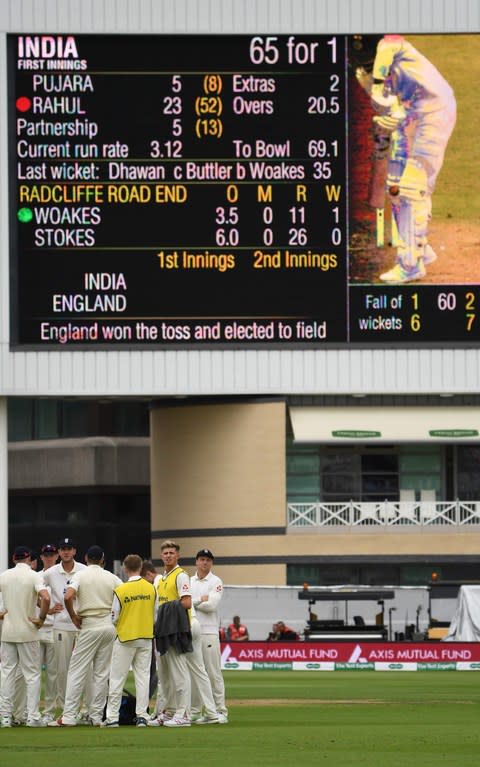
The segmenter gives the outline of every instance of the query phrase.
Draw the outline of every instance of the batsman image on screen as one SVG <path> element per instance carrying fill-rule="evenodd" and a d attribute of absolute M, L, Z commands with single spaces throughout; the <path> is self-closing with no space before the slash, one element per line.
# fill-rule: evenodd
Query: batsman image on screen
<path fill-rule="evenodd" d="M 434 35 L 410 36 L 386 35 L 354 35 L 349 38 L 348 63 L 349 80 L 350 240 L 349 266 L 351 283 L 403 284 L 412 282 L 461 284 L 478 282 L 479 202 L 473 178 L 480 165 L 479 151 L 472 140 L 473 125 L 478 124 L 479 100 L 472 92 L 472 68 L 478 68 L 479 36 Z"/>

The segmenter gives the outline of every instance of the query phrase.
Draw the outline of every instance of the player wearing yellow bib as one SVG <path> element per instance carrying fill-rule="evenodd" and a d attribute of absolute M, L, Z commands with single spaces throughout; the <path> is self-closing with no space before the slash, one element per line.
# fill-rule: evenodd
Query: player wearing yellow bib
<path fill-rule="evenodd" d="M 154 726 L 160 724 L 170 727 L 186 727 L 191 725 L 190 711 L 191 689 L 190 676 L 185 655 L 189 651 L 187 645 L 181 643 L 185 638 L 182 623 L 189 627 L 189 618 L 182 613 L 182 609 L 188 612 L 191 608 L 190 577 L 178 564 L 180 546 L 173 541 L 164 541 L 161 545 L 161 555 L 164 566 L 164 572 L 157 576 L 154 583 L 157 593 L 159 613 L 156 626 L 167 618 L 173 621 L 168 642 L 157 635 L 159 689 L 157 699 L 158 719 L 150 720 L 149 724 Z M 170 609 L 162 614 L 165 606 L 170 604 L 178 610 Z M 171 643 L 171 635 L 176 635 L 178 641 Z M 180 621 L 174 622 L 178 615 Z"/>
<path fill-rule="evenodd" d="M 140 575 L 143 562 L 141 557 L 135 554 L 130 554 L 123 560 L 123 567 L 128 580 L 115 588 L 112 609 L 112 619 L 116 628 L 117 636 L 114 644 L 111 663 L 106 718 L 101 726 L 112 727 L 119 727 L 119 714 L 124 684 L 131 666 L 134 678 L 136 695 L 136 727 L 145 727 L 147 723 L 151 656 L 156 598 L 155 588 Z"/>

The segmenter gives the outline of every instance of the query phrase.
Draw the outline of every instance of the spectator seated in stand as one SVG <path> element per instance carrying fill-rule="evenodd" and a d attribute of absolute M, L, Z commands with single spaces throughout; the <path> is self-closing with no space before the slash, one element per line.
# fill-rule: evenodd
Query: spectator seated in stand
<path fill-rule="evenodd" d="M 279 621 L 273 624 L 272 629 L 267 638 L 267 641 L 296 641 L 300 640 L 299 634 L 289 627 L 285 625 L 284 621 Z"/>
<path fill-rule="evenodd" d="M 233 623 L 228 626 L 227 633 L 227 637 L 228 641 L 248 641 L 249 637 L 248 629 L 245 625 L 241 624 L 239 616 L 233 616 Z"/>

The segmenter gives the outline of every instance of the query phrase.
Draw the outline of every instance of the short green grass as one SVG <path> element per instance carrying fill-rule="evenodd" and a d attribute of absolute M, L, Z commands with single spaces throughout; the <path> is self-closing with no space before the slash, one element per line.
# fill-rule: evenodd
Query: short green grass
<path fill-rule="evenodd" d="M 182 729 L 121 727 L 112 731 L 86 727 L 32 730 L 22 728 L 0 729 L 0 751 L 3 765 L 32 759 L 36 761 L 66 759 L 71 767 L 100 764 L 104 767 L 150 767 L 158 763 L 175 763 L 182 767 L 226 767 L 271 767 L 323 765 L 330 767 L 401 767 L 414 763 L 427 767 L 477 767 L 480 762 L 480 703 L 479 676 L 474 672 L 226 672 L 225 676 L 230 714 L 230 724 Z"/>

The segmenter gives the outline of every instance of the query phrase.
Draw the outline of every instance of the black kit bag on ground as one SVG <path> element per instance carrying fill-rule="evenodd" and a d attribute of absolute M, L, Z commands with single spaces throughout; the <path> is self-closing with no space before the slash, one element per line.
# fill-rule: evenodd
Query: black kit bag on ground
<path fill-rule="evenodd" d="M 124 690 L 122 694 L 121 703 L 119 711 L 119 717 L 118 719 L 119 725 L 136 725 L 136 697 L 126 690 Z M 106 716 L 106 705 L 104 709 L 103 719 L 105 722 Z"/>
<path fill-rule="evenodd" d="M 119 712 L 119 725 L 134 725 L 136 722 L 136 697 L 124 689 Z"/>

